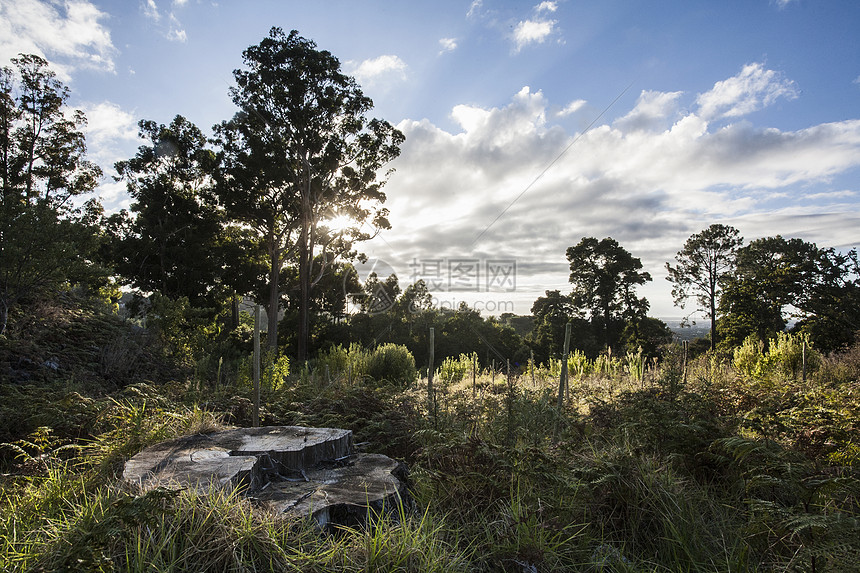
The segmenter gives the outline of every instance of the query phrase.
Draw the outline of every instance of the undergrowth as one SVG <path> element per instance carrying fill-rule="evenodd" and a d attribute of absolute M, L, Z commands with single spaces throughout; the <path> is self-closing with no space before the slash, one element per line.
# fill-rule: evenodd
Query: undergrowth
<path fill-rule="evenodd" d="M 147 445 L 176 436 L 251 424 L 252 393 L 243 377 L 207 377 L 202 368 L 171 381 L 131 379 L 116 387 L 103 376 L 97 392 L 74 380 L 4 380 L 0 493 L 0 570 L 7 571 L 579 571 L 588 572 L 860 571 L 860 381 L 860 348 L 840 356 L 816 357 L 804 380 L 795 366 L 796 341 L 781 338 L 766 351 L 751 344 L 736 366 L 709 356 L 682 365 L 671 352 L 658 367 L 632 353 L 624 358 L 572 359 L 570 384 L 559 408 L 557 368 L 528 368 L 520 377 L 475 371 L 470 355 L 442 365 L 432 400 L 427 398 L 426 381 L 387 383 L 369 379 L 358 365 L 358 349 L 331 352 L 306 368 L 284 367 L 262 393 L 262 423 L 350 428 L 364 450 L 390 455 L 408 463 L 413 509 L 400 511 L 400 519 L 380 518 L 367 526 L 320 533 L 313 523 L 286 520 L 265 512 L 237 493 L 209 494 L 161 489 L 140 493 L 122 485 L 122 463 Z"/>

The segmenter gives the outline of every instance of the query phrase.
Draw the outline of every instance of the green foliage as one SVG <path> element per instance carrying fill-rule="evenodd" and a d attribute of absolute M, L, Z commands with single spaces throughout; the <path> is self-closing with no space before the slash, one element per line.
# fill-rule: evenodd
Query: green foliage
<path fill-rule="evenodd" d="M 715 350 L 717 341 L 716 321 L 720 294 L 735 268 L 738 250 L 743 242 L 738 230 L 730 226 L 719 224 L 712 224 L 701 232 L 691 235 L 685 243 L 684 248 L 676 254 L 675 258 L 677 263 L 674 267 L 666 262 L 667 279 L 673 284 L 672 295 L 677 306 L 684 308 L 687 298 L 695 297 L 699 308 L 711 321 L 711 351 Z"/>
<path fill-rule="evenodd" d="M 436 378 L 448 383 L 454 383 L 462 381 L 467 375 L 471 373 L 477 363 L 477 353 L 473 353 L 469 354 L 460 354 L 459 357 L 446 357 L 436 372 Z"/>
<path fill-rule="evenodd" d="M 124 211 L 109 218 L 106 228 L 112 239 L 105 249 L 117 272 L 134 287 L 144 292 L 155 292 L 175 300 L 186 297 L 193 306 L 204 307 L 216 305 L 216 284 L 223 282 L 224 259 L 222 229 L 212 190 L 212 174 L 215 164 L 214 152 L 206 148 L 206 136 L 183 116 L 176 116 L 169 125 L 160 125 L 153 121 L 143 120 L 139 122 L 139 137 L 146 140 L 132 159 L 116 162 L 116 169 L 134 201 L 131 206 L 132 217 Z"/>
<path fill-rule="evenodd" d="M 339 376 L 349 382 L 361 380 L 368 375 L 368 365 L 371 352 L 367 351 L 358 343 L 351 343 L 347 349 L 340 345 L 334 346 L 318 354 L 314 362 L 315 368 L 318 372 L 324 372 L 327 367 L 331 376 Z"/>
<path fill-rule="evenodd" d="M 646 369 L 646 360 L 640 347 L 637 352 L 628 351 L 624 359 L 624 371 L 632 379 L 639 382 L 643 381 Z"/>
<path fill-rule="evenodd" d="M 733 363 L 736 370 L 744 376 L 750 379 L 766 380 L 796 380 L 803 372 L 805 355 L 806 374 L 810 374 L 818 369 L 822 363 L 821 355 L 813 349 L 808 335 L 781 332 L 768 341 L 767 350 L 764 350 L 765 345 L 752 336 L 748 337 L 740 348 L 735 350 Z"/>
<path fill-rule="evenodd" d="M 406 347 L 389 343 L 378 346 L 371 352 L 367 362 L 367 374 L 370 379 L 380 382 L 387 382 L 400 387 L 408 387 L 417 379 L 418 375 L 414 358 Z"/>
<path fill-rule="evenodd" d="M 647 299 L 636 297 L 635 288 L 652 280 L 649 273 L 641 270 L 643 266 L 640 259 L 633 256 L 610 237 L 599 240 L 592 237 L 583 237 L 580 243 L 567 249 L 566 255 L 570 265 L 570 282 L 574 285 L 570 300 L 573 307 L 582 312 L 588 312 L 592 325 L 603 334 L 603 342 L 607 348 L 616 346 L 625 323 L 646 317 L 649 306 Z"/>
<path fill-rule="evenodd" d="M 374 235 L 364 227 L 377 230 L 389 227 L 383 189 L 389 172 L 379 173 L 385 165 L 398 156 L 405 136 L 386 121 L 367 118 L 373 102 L 363 94 L 355 80 L 341 72 L 339 59 L 294 31 L 287 34 L 274 26 L 263 40 L 242 52 L 245 68 L 233 71 L 236 84 L 229 92 L 238 109 L 233 118 L 215 127 L 221 162 L 217 195 L 232 217 L 253 232 L 258 252 L 265 253 L 268 264 L 269 293 L 267 300 L 269 347 L 277 346 L 277 312 L 281 291 L 278 284 L 285 262 L 297 266 L 298 290 L 297 359 L 306 361 L 310 334 L 310 304 L 313 285 L 336 259 L 356 257 L 353 245 Z M 341 230 L 329 229 L 324 222 L 334 216 L 346 217 L 356 224 Z"/>
<path fill-rule="evenodd" d="M 68 283 L 80 283 L 88 286 L 104 284 L 108 271 L 93 263 L 100 238 L 96 223 L 101 215 L 101 206 L 95 199 L 84 203 L 76 198 L 92 191 L 101 176 L 101 169 L 85 159 L 86 148 L 83 130 L 87 120 L 80 110 L 69 111 L 66 107 L 69 91 L 49 68 L 46 60 L 34 55 L 22 55 L 11 60 L 16 69 L 0 67 L 0 336 L 7 328 L 9 311 L 24 302 L 31 306 L 37 301 L 49 299 Z"/>
<path fill-rule="evenodd" d="M 335 346 L 319 354 L 309 368 L 290 373 L 288 360 L 273 369 L 279 382 L 263 383 L 263 423 L 350 428 L 367 451 L 385 453 L 409 463 L 416 512 L 403 511 L 399 520 L 373 520 L 368 528 L 344 528 L 331 535 L 318 535 L 308 524 L 274 519 L 240 496 L 159 490 L 142 495 L 114 486 L 124 460 L 152 442 L 217 429 L 222 420 L 249 424 L 250 386 L 225 376 L 217 388 L 198 388 L 192 375 L 173 384 L 117 384 L 109 398 L 89 397 L 78 388 L 16 383 L 0 385 L 0 420 L 20 409 L 14 423 L 56 422 L 56 428 L 11 435 L 0 480 L 0 569 L 12 571 L 79 569 L 101 570 L 517 571 L 852 571 L 859 559 L 857 454 L 859 352 L 823 358 L 804 383 L 791 375 L 800 335 L 775 338 L 766 351 L 752 343 L 738 355 L 736 372 L 713 354 L 686 361 L 686 385 L 678 346 L 668 348 L 654 370 L 639 351 L 590 360 L 583 351 L 571 351 L 567 368 L 577 380 L 560 409 L 557 403 L 558 361 L 520 378 L 478 373 L 475 386 L 468 375 L 471 355 L 444 363 L 438 374 L 452 379 L 437 396 L 438 411 L 427 415 L 424 385 L 379 384 L 363 373 L 385 349 Z M 67 334 L 94 328 L 76 323 L 61 338 L 89 345 L 91 339 Z M 141 370 L 151 370 L 153 356 L 143 351 L 136 359 Z M 460 315 L 460 326 L 471 326 L 471 315 Z M 29 353 L 47 343 L 33 340 Z M 210 367 L 197 363 L 194 376 Z M 354 365 L 352 381 L 344 372 Z"/>
<path fill-rule="evenodd" d="M 149 297 L 149 307 L 146 312 L 146 324 L 161 340 L 168 352 L 180 362 L 190 362 L 193 358 L 201 357 L 206 353 L 211 341 L 218 332 L 218 325 L 213 319 L 211 310 L 192 306 L 186 297 L 173 299 L 156 292 Z"/>
<path fill-rule="evenodd" d="M 568 354 L 568 369 L 569 375 L 578 378 L 582 378 L 590 373 L 593 365 L 582 351 L 575 349 Z"/>
<path fill-rule="evenodd" d="M 823 248 L 796 238 L 791 239 L 775 236 L 755 240 L 737 252 L 737 269 L 727 282 L 720 301 L 720 334 L 726 338 L 725 345 L 727 349 L 740 344 L 745 337 L 756 334 L 762 340 L 772 337 L 784 330 L 790 318 L 799 319 L 794 329 L 808 334 L 817 347 L 828 352 L 842 348 L 852 341 L 857 327 L 853 318 L 860 308 L 860 279 L 857 252 L 853 250 L 843 253 L 830 248 Z"/>
<path fill-rule="evenodd" d="M 731 437 L 718 440 L 714 445 L 715 450 L 729 456 L 743 475 L 750 506 L 747 535 L 754 550 L 761 555 L 761 565 L 775 568 L 808 568 L 813 571 L 846 571 L 857 566 L 856 558 L 860 551 L 857 540 L 860 523 L 856 514 L 856 504 L 860 494 L 860 475 L 852 474 L 840 475 L 825 471 L 798 453 L 785 450 L 775 443 Z"/>
<path fill-rule="evenodd" d="M 742 345 L 734 350 L 733 365 L 736 371 L 742 375 L 750 379 L 754 378 L 757 374 L 758 365 L 762 358 L 764 350 L 764 343 L 756 337 L 750 336 L 745 339 Z"/>

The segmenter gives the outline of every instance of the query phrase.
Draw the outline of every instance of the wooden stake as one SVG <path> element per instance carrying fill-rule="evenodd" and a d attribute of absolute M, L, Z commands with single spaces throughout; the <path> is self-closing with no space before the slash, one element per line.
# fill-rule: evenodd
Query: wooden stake
<path fill-rule="evenodd" d="M 565 336 L 563 348 L 563 352 L 559 385 L 557 406 L 560 410 L 563 405 L 563 401 L 567 384 L 569 347 L 571 335 L 571 323 L 567 323 L 565 329 Z"/>
<path fill-rule="evenodd" d="M 253 343 L 254 347 L 253 362 L 254 407 L 252 421 L 253 427 L 260 427 L 259 413 L 260 405 L 260 365 L 261 361 L 260 352 L 260 305 L 256 303 L 254 311 L 254 328 Z"/>
<path fill-rule="evenodd" d="M 427 388 L 428 398 L 428 413 L 435 414 L 435 404 L 433 384 L 434 362 L 434 347 L 435 329 L 430 326 L 429 333 L 429 350 L 428 373 L 428 384 Z"/>
<path fill-rule="evenodd" d="M 473 397 L 477 396 L 476 395 L 476 378 L 477 358 L 477 354 L 472 354 L 472 375 Z"/>
<path fill-rule="evenodd" d="M 807 344 L 804 338 L 802 345 L 802 381 L 805 387 L 806 378 L 807 356 L 806 358 Z"/>

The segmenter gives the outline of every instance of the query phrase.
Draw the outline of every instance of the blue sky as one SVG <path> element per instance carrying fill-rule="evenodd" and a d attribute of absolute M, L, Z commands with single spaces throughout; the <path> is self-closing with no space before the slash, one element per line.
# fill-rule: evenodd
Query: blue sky
<path fill-rule="evenodd" d="M 692 1 L 452 1 L 420 2 L 164 0 L 120 1 L 0 0 L 0 63 L 22 52 L 43 54 L 71 89 L 71 105 L 88 113 L 90 155 L 110 173 L 113 162 L 130 157 L 136 149 L 136 121 L 146 118 L 166 123 L 180 113 L 207 131 L 236 111 L 226 94 L 245 48 L 260 41 L 272 26 L 294 29 L 337 57 L 375 102 L 373 114 L 397 125 L 408 136 L 386 189 L 393 228 L 364 246 L 364 251 L 407 283 L 423 274 L 444 287 L 465 260 L 482 273 L 470 291 L 437 290 L 439 305 L 454 305 L 461 298 L 490 315 L 510 310 L 525 314 L 545 289 L 569 290 L 565 249 L 586 236 L 613 237 L 642 261 L 655 280 L 641 291 L 651 302 L 653 315 L 667 318 L 685 314 L 673 306 L 663 268 L 689 235 L 717 222 L 736 226 L 747 240 L 778 234 L 844 249 L 857 247 L 860 221 L 860 2 L 796 0 Z M 109 211 L 129 205 L 122 186 L 107 177 L 98 191 Z M 488 282 L 493 272 L 516 261 L 516 281 Z"/>

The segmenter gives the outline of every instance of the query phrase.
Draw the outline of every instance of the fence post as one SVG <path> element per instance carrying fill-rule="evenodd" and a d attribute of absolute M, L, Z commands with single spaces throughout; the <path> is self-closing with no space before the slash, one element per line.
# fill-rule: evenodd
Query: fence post
<path fill-rule="evenodd" d="M 807 352 L 806 354 L 807 346 L 805 337 L 802 343 L 802 380 L 805 389 L 806 378 L 807 358 Z"/>
<path fill-rule="evenodd" d="M 472 375 L 473 397 L 477 396 L 476 395 L 476 379 L 477 357 L 476 353 L 472 355 Z"/>
<path fill-rule="evenodd" d="M 513 381 L 510 368 L 510 359 L 506 359 L 506 368 L 508 392 L 507 399 L 507 416 L 508 420 L 507 437 L 507 443 L 509 447 L 513 442 L 514 430 L 513 408 L 514 396 L 514 390 Z"/>
<path fill-rule="evenodd" d="M 435 404 L 433 384 L 434 362 L 434 345 L 435 329 L 430 326 L 429 333 L 429 350 L 428 373 L 428 384 L 427 388 L 428 396 L 428 413 L 433 414 L 435 419 Z"/>
<path fill-rule="evenodd" d="M 568 360 L 571 331 L 571 323 L 567 323 L 565 327 L 565 336 L 563 348 L 563 352 L 559 385 L 557 405 L 558 409 L 561 410 L 565 393 L 565 389 L 567 384 L 568 368 Z"/>
<path fill-rule="evenodd" d="M 254 427 L 260 427 L 259 411 L 260 407 L 260 365 L 261 361 L 260 352 L 260 305 L 256 304 L 254 310 L 253 363 L 254 404 L 252 422 Z"/>
<path fill-rule="evenodd" d="M 530 350 L 530 363 L 529 361 L 530 367 L 532 384 L 533 388 L 536 388 L 535 371 L 534 355 L 533 350 Z"/>
<path fill-rule="evenodd" d="M 689 342 L 685 339 L 682 344 L 683 346 L 683 386 L 686 387 L 687 379 L 687 362 L 688 348 Z"/>

